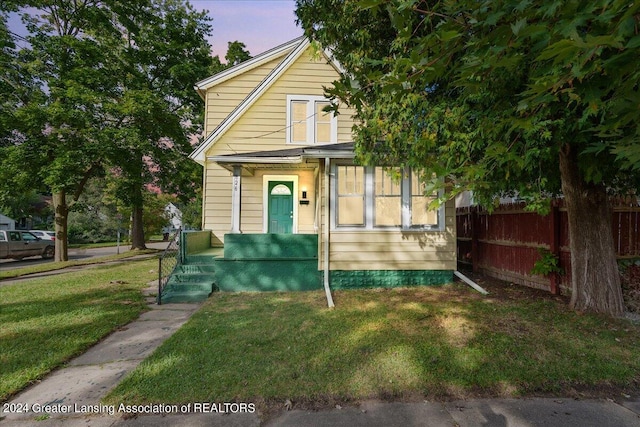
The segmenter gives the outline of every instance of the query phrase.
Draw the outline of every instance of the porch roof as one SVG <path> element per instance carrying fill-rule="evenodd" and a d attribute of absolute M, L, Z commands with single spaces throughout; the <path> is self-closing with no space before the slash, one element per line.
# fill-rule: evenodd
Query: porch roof
<path fill-rule="evenodd" d="M 232 172 L 234 166 L 239 166 L 248 171 L 258 168 L 279 168 L 296 165 L 297 168 L 304 167 L 308 160 L 315 159 L 329 158 L 334 159 L 352 159 L 354 156 L 354 142 L 342 143 L 302 147 L 287 149 L 275 150 L 223 155 L 208 157 L 207 160 L 215 162 Z"/>

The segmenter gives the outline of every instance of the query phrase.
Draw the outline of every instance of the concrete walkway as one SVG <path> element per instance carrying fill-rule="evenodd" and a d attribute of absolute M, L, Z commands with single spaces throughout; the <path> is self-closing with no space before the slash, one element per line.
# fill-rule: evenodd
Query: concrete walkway
<path fill-rule="evenodd" d="M 150 426 L 254 426 L 265 425 L 271 427 L 388 426 L 476 426 L 615 427 L 640 427 L 640 396 L 611 396 L 616 399 L 598 399 L 578 400 L 567 398 L 488 399 L 446 402 L 395 403 L 368 401 L 356 406 L 317 411 L 296 410 L 284 411 L 263 423 L 259 413 L 247 411 L 240 412 L 236 402 L 229 406 L 231 414 L 211 412 L 214 406 L 192 401 L 189 408 L 164 406 L 144 407 L 138 410 L 152 413 L 132 417 L 129 409 L 100 404 L 100 399 L 166 339 L 185 323 L 200 306 L 199 304 L 169 304 L 158 306 L 150 300 L 150 311 L 145 313 L 137 320 L 111 335 L 71 362 L 1 406 L 0 425 L 5 426 L 137 427 Z"/>

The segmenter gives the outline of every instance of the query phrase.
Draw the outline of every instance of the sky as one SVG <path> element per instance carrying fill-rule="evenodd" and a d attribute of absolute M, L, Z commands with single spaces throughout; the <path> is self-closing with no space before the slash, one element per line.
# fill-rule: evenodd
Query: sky
<path fill-rule="evenodd" d="M 295 0 L 190 0 L 196 10 L 208 10 L 212 19 L 213 35 L 209 41 L 212 46 L 213 55 L 219 55 L 223 62 L 227 49 L 227 43 L 236 40 L 244 43 L 252 56 L 259 54 L 302 35 L 302 29 L 295 25 Z"/>
<path fill-rule="evenodd" d="M 209 40 L 212 47 L 212 55 L 218 55 L 223 62 L 227 49 L 228 41 L 239 41 L 244 43 L 251 56 L 255 56 L 272 48 L 303 35 L 302 29 L 295 25 L 295 0 L 189 0 L 196 10 L 209 10 L 208 14 L 213 20 L 212 25 L 213 33 Z M 25 35 L 25 31 L 17 15 L 11 14 L 9 24 L 12 30 L 21 35 Z"/>

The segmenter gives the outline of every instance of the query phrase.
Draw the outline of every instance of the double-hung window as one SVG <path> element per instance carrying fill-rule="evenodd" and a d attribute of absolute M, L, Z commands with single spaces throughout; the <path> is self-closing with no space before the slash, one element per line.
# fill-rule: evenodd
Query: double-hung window
<path fill-rule="evenodd" d="M 364 168 L 357 166 L 338 166 L 336 169 L 337 192 L 336 190 L 337 206 L 337 224 L 340 226 L 350 226 L 361 227 L 365 226 L 365 217 L 366 213 L 365 198 L 365 183 Z"/>
<path fill-rule="evenodd" d="M 337 142 L 337 117 L 330 112 L 325 112 L 324 108 L 329 106 L 330 102 L 325 98 L 321 96 L 295 95 L 287 95 L 287 143 L 298 144 L 325 144 Z"/>
<path fill-rule="evenodd" d="M 438 197 L 434 194 L 427 194 L 425 182 L 417 173 L 408 169 L 358 166 L 335 164 L 332 175 L 335 201 L 335 214 L 333 218 L 333 227 L 338 228 L 391 229 L 414 230 L 440 230 L 443 223 L 444 207 L 435 208 L 430 205 Z"/>
<path fill-rule="evenodd" d="M 375 184 L 374 189 L 374 227 L 398 227 L 402 226 L 402 205 L 401 182 L 400 178 L 402 175 L 400 168 L 389 168 L 375 167 L 374 172 L 374 180 Z"/>

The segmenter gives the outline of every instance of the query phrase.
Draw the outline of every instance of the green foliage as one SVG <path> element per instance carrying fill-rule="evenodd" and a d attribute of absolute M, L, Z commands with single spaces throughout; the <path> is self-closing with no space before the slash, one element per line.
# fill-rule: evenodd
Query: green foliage
<path fill-rule="evenodd" d="M 448 186 L 450 197 L 463 190 L 473 190 L 474 200 L 488 207 L 501 195 L 516 195 L 544 210 L 541 199 L 562 193 L 566 202 L 571 234 L 572 266 L 581 272 L 573 276 L 571 306 L 583 310 L 593 310 L 619 316 L 623 311 L 619 279 L 613 272 L 615 253 L 608 230 L 607 194 L 636 192 L 640 185 L 640 69 L 637 65 L 640 54 L 640 2 L 616 0 L 549 2 L 542 0 L 469 0 L 434 2 L 423 0 L 297 0 L 297 14 L 307 36 L 331 50 L 346 72 L 328 93 L 338 106 L 341 102 L 356 110 L 355 140 L 358 158 L 365 163 L 405 165 L 444 177 L 441 186 Z M 584 234 L 582 229 L 600 230 L 598 237 Z M 608 242 L 604 248 L 595 241 Z"/>
<path fill-rule="evenodd" d="M 69 226 L 68 233 L 68 239 L 70 243 L 95 243 L 116 240 L 118 226 L 126 234 L 128 227 L 128 215 L 118 211 L 118 205 L 115 199 L 109 193 L 109 181 L 104 178 L 94 178 L 89 180 L 83 193 L 73 207 L 69 215 L 68 222 Z M 124 222 L 117 219 L 126 218 Z"/>
<path fill-rule="evenodd" d="M 3 64 L 0 85 L 2 108 L 0 112 L 0 200 L 5 200 L 15 194 L 35 189 L 60 195 L 61 204 L 56 224 L 66 225 L 65 212 L 78 202 L 86 184 L 91 178 L 114 174 L 119 177 L 116 197 L 134 210 L 143 205 L 145 185 L 154 185 L 185 200 L 192 199 L 201 187 L 201 168 L 186 158 L 192 149 L 191 143 L 201 132 L 203 104 L 192 87 L 194 82 L 207 76 L 211 64 L 210 47 L 205 38 L 211 33 L 210 19 L 183 0 L 124 2 L 81 2 L 64 0 L 56 2 L 27 1 L 18 2 L 25 12 L 23 18 L 29 31 L 28 40 L 16 53 L 15 45 L 6 31 L 4 19 L 0 19 L 0 60 Z"/>
<path fill-rule="evenodd" d="M 165 209 L 169 203 L 176 203 L 176 197 L 174 196 L 163 194 L 159 194 L 152 192 L 146 192 L 144 195 L 144 201 L 143 220 L 145 231 L 148 235 L 158 234 L 162 234 L 162 229 L 170 224 L 170 218 Z"/>
<path fill-rule="evenodd" d="M 122 203 L 116 193 L 120 189 L 121 179 L 113 176 L 97 179 L 93 179 L 88 182 L 85 190 L 69 214 L 69 243 L 85 243 L 114 242 L 117 237 L 117 230 L 121 231 L 121 239 L 127 239 L 132 225 L 131 221 L 130 208 Z M 169 219 L 164 210 L 169 203 L 179 204 L 176 196 L 144 190 L 142 194 L 143 216 L 143 224 L 146 235 L 161 234 L 162 228 L 169 224 Z"/>
<path fill-rule="evenodd" d="M 177 194 L 186 199 L 191 199 L 201 188 L 201 168 L 187 158 L 192 149 L 191 141 L 201 132 L 203 104 L 192 87 L 194 82 L 206 77 L 211 64 L 210 47 L 205 38 L 211 33 L 210 19 L 202 12 L 196 12 L 191 5 L 181 0 L 164 0 L 144 5 L 145 14 L 133 18 L 135 28 L 125 32 L 127 44 L 118 46 L 117 55 L 123 66 L 119 71 L 123 87 L 122 99 L 115 107 L 112 112 L 119 125 L 113 129 L 113 138 L 117 148 L 108 154 L 107 160 L 118 176 L 116 197 L 135 212 L 153 199 L 145 198 L 146 186 L 151 185 L 169 193 Z M 143 224 L 134 220 L 132 234 L 135 245 L 143 245 L 135 239 L 145 236 L 142 230 L 136 229 Z M 148 215 L 144 223 L 150 225 L 157 232 L 160 227 L 152 217 Z"/>
<path fill-rule="evenodd" d="M 561 187 L 558 157 L 562 149 L 578 153 L 578 167 L 583 181 L 621 192 L 638 187 L 640 163 L 640 123 L 636 109 L 640 101 L 639 38 L 637 32 L 640 4 L 618 0 L 554 3 L 541 1 L 523 2 L 517 0 L 487 1 L 428 2 L 421 0 L 369 0 L 363 1 L 297 0 L 297 15 L 307 35 L 331 49 L 347 72 L 328 94 L 356 109 L 359 121 L 354 130 L 360 159 L 368 163 L 401 164 L 427 168 L 451 179 L 454 193 L 466 189 L 474 190 L 476 199 L 488 205 L 495 196 L 515 191 L 526 200 L 560 193 Z"/>
<path fill-rule="evenodd" d="M 543 248 L 538 248 L 538 252 L 540 257 L 535 263 L 530 273 L 545 276 L 554 273 L 560 274 L 564 274 L 564 269 L 559 266 L 559 258 L 548 250 Z"/>
<path fill-rule="evenodd" d="M 20 219 L 26 217 L 38 215 L 37 206 L 41 199 L 38 193 L 33 190 L 29 191 L 22 192 L 8 191 L 0 191 L 0 212 L 14 219 Z M 2 179 L 2 174 L 0 171 L 0 179 Z"/>
<path fill-rule="evenodd" d="M 246 50 L 246 46 L 244 43 L 237 41 L 228 42 L 228 48 L 225 57 L 227 61 L 227 66 L 233 66 L 245 61 L 251 58 L 250 53 Z"/>
<path fill-rule="evenodd" d="M 203 204 L 202 191 L 196 195 L 196 197 L 186 203 L 179 205 L 182 213 L 182 220 L 183 228 L 200 229 L 202 225 L 202 202 Z"/>

